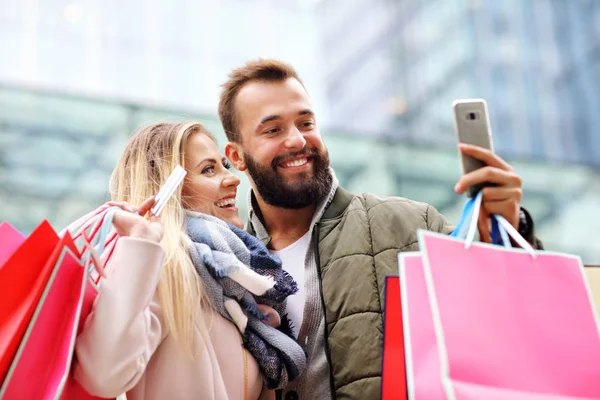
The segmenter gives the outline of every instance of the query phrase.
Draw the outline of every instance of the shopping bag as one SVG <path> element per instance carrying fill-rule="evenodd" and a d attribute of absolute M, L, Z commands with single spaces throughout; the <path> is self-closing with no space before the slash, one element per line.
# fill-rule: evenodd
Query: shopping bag
<path fill-rule="evenodd" d="M 68 376 L 83 297 L 86 276 L 85 269 L 78 258 L 66 245 L 59 256 L 27 330 L 0 392 L 0 398 L 7 400 L 34 399 L 55 399 L 62 390 Z"/>
<path fill-rule="evenodd" d="M 597 310 L 600 310 L 600 265 L 585 265 L 584 269 L 590 288 L 595 306 Z"/>
<path fill-rule="evenodd" d="M 481 192 L 472 202 L 472 214 L 466 239 L 422 231 L 418 233 L 427 291 L 431 305 L 436 342 L 430 344 L 437 347 L 441 363 L 439 375 L 447 399 L 484 399 L 488 400 L 521 399 L 527 400 L 600 399 L 600 338 L 598 318 L 580 258 L 571 255 L 548 252 L 536 252 L 502 216 L 491 216 L 503 246 L 473 242 L 481 200 Z M 512 249 L 508 236 L 520 245 L 521 249 Z"/>
<path fill-rule="evenodd" d="M 72 378 L 71 369 L 74 348 L 76 337 L 82 328 L 97 293 L 95 283 L 89 279 L 91 270 L 98 267 L 95 263 L 105 250 L 106 237 L 112 224 L 113 209 L 97 221 L 94 228 L 95 236 L 91 237 L 92 243 L 87 242 L 87 236 L 79 254 L 73 250 L 75 246 L 68 231 L 61 240 L 63 249 L 54 266 L 27 330 L 0 391 L 0 399 L 64 399 L 89 400 L 97 398 L 90 395 Z"/>
<path fill-rule="evenodd" d="M 2 222 L 0 225 L 0 269 L 2 266 L 18 248 L 22 245 L 25 240 L 25 236 L 20 233 L 20 232 L 7 222 Z"/>
<path fill-rule="evenodd" d="M 103 206 L 78 221 L 84 228 L 79 228 L 76 235 L 84 239 L 83 250 L 93 248 L 96 253 L 97 260 L 92 263 L 95 268 L 87 268 L 88 276 L 85 283 L 85 290 L 83 294 L 79 323 L 77 328 L 76 337 L 80 334 L 84 326 L 85 322 L 91 311 L 100 286 L 100 281 L 104 274 L 103 272 L 113 253 L 118 237 L 112 229 L 112 220 L 116 208 Z M 104 399 L 90 394 L 74 379 L 71 370 L 67 378 L 66 383 L 60 398 L 62 400 L 104 400 Z M 121 400 L 127 400 L 124 393 L 116 399 Z M 84 231 L 89 228 L 91 231 L 91 235 L 84 235 Z M 73 224 L 64 230 L 63 234 L 73 228 Z M 92 246 L 85 246 L 90 243 Z"/>
<path fill-rule="evenodd" d="M 4 381 L 7 372 L 48 280 L 54 266 L 69 238 L 59 238 L 48 222 L 44 220 L 8 259 L 0 270 L 0 292 L 2 296 L 0 303 L 0 382 Z M 73 247 L 72 250 L 77 254 L 77 249 Z"/>
<path fill-rule="evenodd" d="M 383 353 L 382 377 L 381 400 L 407 400 L 407 390 L 405 376 L 405 349 L 403 333 L 403 325 L 400 298 L 400 284 L 398 276 L 387 276 L 385 282 Z"/>
<path fill-rule="evenodd" d="M 417 252 L 399 253 L 400 291 L 402 300 L 397 303 L 402 306 L 403 328 L 406 358 L 406 375 L 408 394 L 408 398 L 412 400 L 430 400 L 445 399 L 445 393 L 441 381 L 441 362 L 433 322 L 433 317 L 426 283 L 421 254 Z"/>

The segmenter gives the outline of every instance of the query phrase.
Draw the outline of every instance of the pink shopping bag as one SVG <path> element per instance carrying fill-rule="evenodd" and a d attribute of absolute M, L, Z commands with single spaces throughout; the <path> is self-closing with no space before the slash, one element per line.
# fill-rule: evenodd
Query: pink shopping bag
<path fill-rule="evenodd" d="M 437 346 L 441 361 L 440 378 L 447 399 L 479 399 L 494 400 L 517 399 L 531 400 L 554 399 L 600 399 L 600 338 L 598 318 L 580 258 L 575 256 L 546 252 L 535 252 L 507 221 L 500 217 L 494 217 L 500 224 L 503 242 L 508 245 L 507 232 L 524 249 L 514 249 L 495 245 L 471 243 L 478 216 L 478 206 L 476 204 L 467 240 L 421 231 L 419 239 L 428 294 L 431 304 L 436 340 L 431 346 Z"/>
<path fill-rule="evenodd" d="M 25 236 L 7 222 L 2 222 L 0 225 L 0 269 L 2 266 L 10 257 L 25 241 Z"/>
<path fill-rule="evenodd" d="M 433 317 L 426 284 L 421 253 L 399 253 L 400 289 L 404 332 L 404 339 L 406 362 L 406 372 L 409 400 L 431 400 L 446 399 L 441 379 L 441 362 L 433 322 Z"/>

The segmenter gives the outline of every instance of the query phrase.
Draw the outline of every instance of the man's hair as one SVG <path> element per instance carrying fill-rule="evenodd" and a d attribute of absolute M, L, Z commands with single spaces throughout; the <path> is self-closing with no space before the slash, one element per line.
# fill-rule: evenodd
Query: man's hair
<path fill-rule="evenodd" d="M 248 83 L 256 81 L 271 82 L 282 82 L 292 77 L 302 83 L 296 71 L 290 64 L 274 59 L 259 59 L 247 62 L 244 66 L 235 69 L 228 75 L 229 79 L 225 83 L 221 85 L 223 89 L 220 98 L 218 111 L 220 119 L 226 135 L 230 142 L 241 142 L 241 138 L 236 119 L 236 108 L 235 104 L 237 96 L 242 87 Z"/>

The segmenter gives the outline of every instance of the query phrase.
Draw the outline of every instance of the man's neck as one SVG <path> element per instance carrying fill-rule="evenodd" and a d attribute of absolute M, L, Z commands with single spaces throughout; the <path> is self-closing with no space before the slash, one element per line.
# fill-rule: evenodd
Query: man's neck
<path fill-rule="evenodd" d="M 268 247 L 273 250 L 280 250 L 292 244 L 306 234 L 310 228 L 311 222 L 316 209 L 317 205 L 313 204 L 304 208 L 298 209 L 289 209 L 273 206 L 268 204 L 258 195 L 254 191 L 256 201 L 259 208 L 263 224 L 271 239 Z"/>

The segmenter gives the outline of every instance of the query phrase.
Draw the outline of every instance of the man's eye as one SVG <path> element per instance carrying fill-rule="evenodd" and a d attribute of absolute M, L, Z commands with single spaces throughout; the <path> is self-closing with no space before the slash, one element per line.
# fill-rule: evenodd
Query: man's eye
<path fill-rule="evenodd" d="M 281 130 L 278 128 L 274 128 L 270 129 L 264 132 L 266 134 L 275 134 L 279 132 Z"/>

